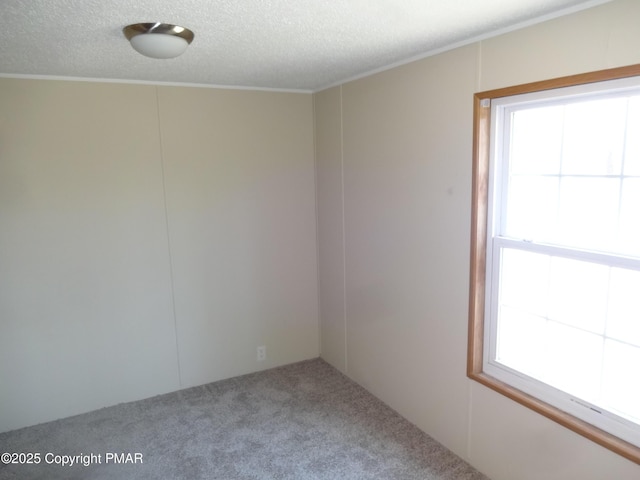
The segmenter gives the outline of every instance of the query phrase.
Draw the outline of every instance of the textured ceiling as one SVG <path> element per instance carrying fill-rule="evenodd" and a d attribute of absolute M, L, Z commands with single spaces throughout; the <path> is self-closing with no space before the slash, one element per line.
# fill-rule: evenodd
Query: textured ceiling
<path fill-rule="evenodd" d="M 604 3 L 610 0 L 176 0 L 172 1 L 154 0 L 0 0 L 0 76 L 26 75 L 92 78 L 313 91 L 356 77 L 520 25 Z M 123 36 L 121 28 L 132 23 L 157 21 L 186 26 L 195 32 L 195 39 L 185 54 L 175 59 L 165 60 L 149 59 L 135 52 Z"/>

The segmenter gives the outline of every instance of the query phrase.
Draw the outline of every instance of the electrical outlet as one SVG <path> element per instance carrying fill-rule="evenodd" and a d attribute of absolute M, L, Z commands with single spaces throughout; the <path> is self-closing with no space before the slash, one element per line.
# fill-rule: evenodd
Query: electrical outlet
<path fill-rule="evenodd" d="M 266 360 L 266 346 L 258 346 L 257 349 L 257 361 L 261 362 L 262 361 Z"/>

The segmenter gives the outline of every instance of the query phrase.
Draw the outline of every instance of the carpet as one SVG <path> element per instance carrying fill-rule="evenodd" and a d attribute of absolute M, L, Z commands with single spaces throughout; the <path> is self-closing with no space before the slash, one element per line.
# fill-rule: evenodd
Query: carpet
<path fill-rule="evenodd" d="M 26 428 L 0 434 L 0 452 L 32 453 L 31 461 L 40 460 L 37 464 L 0 464 L 0 479 L 163 479 L 260 480 L 264 479 L 303 480 L 371 479 L 412 480 L 488 480 L 484 476 L 321 359 L 316 359 L 212 383 Z"/>

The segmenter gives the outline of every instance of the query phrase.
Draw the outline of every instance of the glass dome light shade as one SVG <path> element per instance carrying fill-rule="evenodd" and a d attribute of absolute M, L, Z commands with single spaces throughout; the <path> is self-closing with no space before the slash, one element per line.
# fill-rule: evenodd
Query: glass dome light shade
<path fill-rule="evenodd" d="M 157 23 L 143 23 L 128 25 L 123 30 L 124 35 L 130 42 L 133 48 L 141 54 L 152 58 L 163 59 L 173 58 L 181 55 L 192 41 L 194 37 L 194 33 L 190 30 L 184 27 L 156 22 Z"/>
<path fill-rule="evenodd" d="M 188 46 L 188 42 L 183 38 L 171 35 L 158 33 L 147 33 L 135 36 L 130 41 L 133 48 L 138 52 L 148 57 L 162 59 L 174 58 L 184 53 Z"/>

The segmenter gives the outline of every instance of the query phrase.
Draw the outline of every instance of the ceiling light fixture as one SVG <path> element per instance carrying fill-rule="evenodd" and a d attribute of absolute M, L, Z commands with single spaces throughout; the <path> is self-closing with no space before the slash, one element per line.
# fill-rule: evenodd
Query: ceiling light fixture
<path fill-rule="evenodd" d="M 180 26 L 161 23 L 139 23 L 126 26 L 123 30 L 124 35 L 130 42 L 133 48 L 141 54 L 152 58 L 163 59 L 173 58 L 181 55 L 192 41 L 194 37 L 194 33 L 189 29 Z"/>

